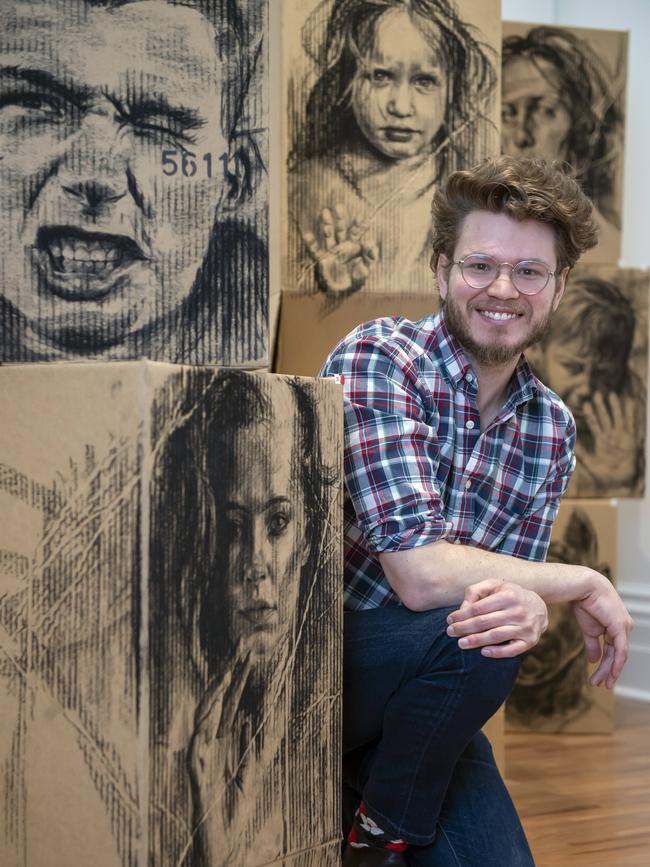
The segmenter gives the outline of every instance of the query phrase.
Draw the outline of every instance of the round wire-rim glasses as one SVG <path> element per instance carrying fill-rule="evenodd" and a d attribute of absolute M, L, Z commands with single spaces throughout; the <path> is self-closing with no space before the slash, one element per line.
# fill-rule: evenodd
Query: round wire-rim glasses
<path fill-rule="evenodd" d="M 453 260 L 453 264 L 459 265 L 464 280 L 471 288 L 480 289 L 485 289 L 492 285 L 499 275 L 502 267 L 506 266 L 511 269 L 511 280 L 518 292 L 527 295 L 536 295 L 546 287 L 550 278 L 556 276 L 555 272 L 550 271 L 546 263 L 539 260 L 523 260 L 514 264 L 507 262 L 498 262 L 492 257 L 486 254 L 472 253 L 459 260 Z"/>

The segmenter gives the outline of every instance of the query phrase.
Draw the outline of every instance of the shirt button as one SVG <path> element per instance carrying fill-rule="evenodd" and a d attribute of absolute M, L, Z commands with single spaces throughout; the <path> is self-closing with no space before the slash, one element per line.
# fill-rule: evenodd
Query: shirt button
<path fill-rule="evenodd" d="M 465 484 L 465 490 L 469 490 L 471 487 L 471 480 L 467 480 Z"/>
<path fill-rule="evenodd" d="M 461 540 L 460 539 L 456 539 L 454 542 L 454 544 L 458 545 L 461 544 Z"/>
<path fill-rule="evenodd" d="M 469 419 L 465 424 L 466 429 L 471 430 L 473 429 L 475 425 L 473 420 Z"/>
<path fill-rule="evenodd" d="M 473 374 L 470 372 L 469 372 L 465 374 L 465 378 L 467 382 L 472 383 L 474 380 Z"/>

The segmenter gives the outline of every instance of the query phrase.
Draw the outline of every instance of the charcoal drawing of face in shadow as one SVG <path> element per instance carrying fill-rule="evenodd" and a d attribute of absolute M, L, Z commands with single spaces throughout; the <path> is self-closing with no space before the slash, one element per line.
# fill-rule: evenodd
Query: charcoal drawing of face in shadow
<path fill-rule="evenodd" d="M 485 109 L 497 79 L 488 53 L 448 0 L 336 0 L 328 5 L 329 16 L 323 28 L 323 3 L 317 7 L 302 30 L 305 53 L 312 59 L 318 76 L 307 98 L 304 118 L 297 120 L 292 151 L 289 156 L 291 215 L 316 266 L 319 288 L 332 292 L 355 291 L 378 282 L 377 290 L 400 292 L 388 272 L 406 278 L 414 251 L 399 253 L 399 247 L 408 248 L 410 242 L 398 236 L 399 215 L 404 218 L 409 205 L 409 227 L 425 247 L 431 222 L 425 204 L 429 205 L 433 186 L 453 168 L 474 162 L 474 142 L 480 152 Z"/>
<path fill-rule="evenodd" d="M 623 115 L 617 86 L 602 60 L 585 41 L 569 31 L 551 27 L 532 28 L 525 36 L 512 35 L 504 38 L 502 61 L 502 151 L 513 156 L 542 157 L 567 161 L 575 168 L 578 180 L 608 222 L 620 230 L 620 211 L 615 199 L 615 182 L 617 166 L 622 157 L 622 138 Z"/>
<path fill-rule="evenodd" d="M 191 834 L 176 841 L 177 862 L 202 867 L 244 863 L 244 852 L 275 859 L 286 844 L 287 832 L 282 811 L 283 747 L 293 713 L 299 713 L 311 687 L 303 682 L 304 696 L 292 679 L 304 624 L 312 615 L 310 600 L 318 577 L 326 520 L 324 507 L 330 474 L 321 461 L 318 418 L 313 398 L 296 380 L 276 381 L 270 389 L 259 376 L 231 371 L 217 374 L 209 387 L 193 389 L 186 411 L 188 421 L 171 435 L 163 460 L 168 489 L 157 518 L 169 533 L 177 526 L 167 559 L 160 560 L 163 573 L 152 586 L 158 619 L 154 637 L 154 735 L 174 768 L 172 813 L 185 815 L 174 825 L 191 827 Z M 179 739 L 176 719 L 181 700 L 193 715 Z"/>
<path fill-rule="evenodd" d="M 231 245 L 240 253 L 247 240 L 244 229 L 232 235 L 218 227 L 237 212 L 231 207 L 235 180 L 229 159 L 236 122 L 231 83 L 237 72 L 225 54 L 226 43 L 234 49 L 234 37 L 225 17 L 208 19 L 199 3 L 178 4 L 164 0 L 26 0 L 2 7 L 0 38 L 0 276 L 7 360 L 29 360 L 47 357 L 131 357 L 146 354 L 171 360 L 221 360 L 222 346 L 213 347 L 214 359 L 191 358 L 190 338 L 184 333 L 200 305 L 198 293 L 208 288 L 215 296 L 229 291 L 223 276 Z M 203 314 L 234 302 L 214 297 L 203 300 Z M 239 287 L 246 292 L 246 274 L 239 274 Z"/>
<path fill-rule="evenodd" d="M 552 725 L 553 729 L 559 731 L 569 723 L 589 711 L 593 704 L 588 685 L 588 663 L 582 635 L 570 604 L 563 603 L 549 606 L 549 627 L 535 647 L 525 654 L 517 682 L 507 702 L 506 710 L 512 720 L 534 728 Z M 598 538 L 592 521 L 584 510 L 575 507 L 568 521 L 563 536 L 551 542 L 547 559 L 550 562 L 580 564 L 593 568 L 609 577 L 611 566 L 598 560 Z"/>
<path fill-rule="evenodd" d="M 542 381 L 560 395 L 574 415 L 577 430 L 576 445 L 577 470 L 574 485 L 579 496 L 600 495 L 618 496 L 635 495 L 643 473 L 643 450 L 645 423 L 645 387 L 629 364 L 636 325 L 636 311 L 623 286 L 593 275 L 581 275 L 572 277 L 566 297 L 558 309 L 548 332 L 539 344 L 530 351 L 531 365 Z"/>

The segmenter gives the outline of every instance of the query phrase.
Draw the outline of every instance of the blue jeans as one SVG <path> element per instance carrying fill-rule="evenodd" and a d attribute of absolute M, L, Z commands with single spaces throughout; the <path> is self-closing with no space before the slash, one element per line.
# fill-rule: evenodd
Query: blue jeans
<path fill-rule="evenodd" d="M 424 867 L 531 867 L 534 863 L 520 823 L 481 728 L 503 702 L 513 686 L 521 659 L 490 660 L 475 650 L 463 650 L 446 633 L 448 608 L 416 613 L 398 605 L 345 614 L 343 758 L 344 783 L 344 814 L 362 796 L 368 815 L 393 836 L 409 842 L 409 864 Z"/>

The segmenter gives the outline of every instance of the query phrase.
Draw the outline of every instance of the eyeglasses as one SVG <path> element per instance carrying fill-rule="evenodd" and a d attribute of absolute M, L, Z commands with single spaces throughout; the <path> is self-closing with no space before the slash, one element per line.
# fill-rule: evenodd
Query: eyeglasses
<path fill-rule="evenodd" d="M 527 295 L 534 295 L 542 291 L 546 286 L 550 278 L 555 276 L 555 272 L 551 272 L 546 264 L 538 260 L 524 260 L 514 264 L 506 262 L 498 262 L 490 256 L 478 253 L 472 253 L 461 259 L 452 262 L 460 267 L 462 278 L 471 287 L 477 289 L 485 289 L 492 285 L 499 275 L 502 267 L 506 266 L 511 269 L 511 280 L 518 292 Z"/>

